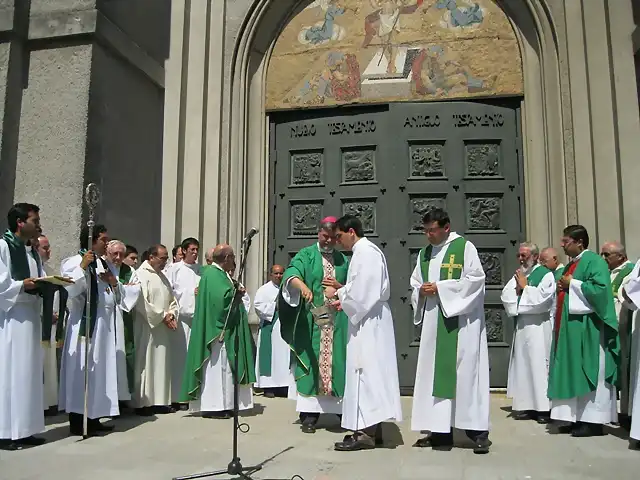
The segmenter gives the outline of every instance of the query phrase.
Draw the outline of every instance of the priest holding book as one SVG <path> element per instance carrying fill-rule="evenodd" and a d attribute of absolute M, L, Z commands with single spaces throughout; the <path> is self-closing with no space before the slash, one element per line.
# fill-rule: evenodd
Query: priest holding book
<path fill-rule="evenodd" d="M 43 274 L 39 255 L 29 244 L 38 237 L 40 229 L 39 207 L 28 203 L 17 203 L 9 211 L 7 217 L 9 228 L 0 239 L 0 367 L 2 371 L 0 377 L 0 450 L 19 450 L 25 447 L 44 444 L 44 439 L 32 436 L 45 430 L 43 403 L 44 388 L 43 381 L 43 352 L 41 346 L 41 299 L 37 294 L 36 279 Z"/>

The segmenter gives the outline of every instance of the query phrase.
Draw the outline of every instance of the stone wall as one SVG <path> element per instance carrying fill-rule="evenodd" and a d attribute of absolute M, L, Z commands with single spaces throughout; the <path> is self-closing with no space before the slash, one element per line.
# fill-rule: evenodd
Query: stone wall
<path fill-rule="evenodd" d="M 96 216 L 97 222 L 107 224 L 111 235 L 143 249 L 160 238 L 160 202 L 162 186 L 162 136 L 164 93 L 164 61 L 168 55 L 170 27 L 170 0 L 0 0 L 0 102 L 2 142 L 0 149 L 0 227 L 5 227 L 4 214 L 13 202 L 26 201 L 40 204 L 43 229 L 50 236 L 53 250 L 52 265 L 58 265 L 61 259 L 77 250 L 79 229 L 86 219 L 82 197 L 84 186 L 91 181 L 97 183 L 103 192 Z"/>

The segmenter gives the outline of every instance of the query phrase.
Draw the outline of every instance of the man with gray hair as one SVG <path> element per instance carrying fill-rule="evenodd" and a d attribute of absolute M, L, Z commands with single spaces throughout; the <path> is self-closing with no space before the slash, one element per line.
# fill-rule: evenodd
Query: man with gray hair
<path fill-rule="evenodd" d="M 539 263 L 547 268 L 554 273 L 556 281 L 561 277 L 564 270 L 564 266 L 559 260 L 558 252 L 555 248 L 551 247 L 545 247 L 540 253 L 539 259 Z"/>
<path fill-rule="evenodd" d="M 605 260 L 609 267 L 613 299 L 619 326 L 620 348 L 620 377 L 619 381 L 620 395 L 620 423 L 628 423 L 629 403 L 629 393 L 630 371 L 632 311 L 626 303 L 623 296 L 619 295 L 621 287 L 628 283 L 634 264 L 628 260 L 624 245 L 617 241 L 607 241 L 601 247 L 600 254 Z"/>
<path fill-rule="evenodd" d="M 123 296 L 121 303 L 117 305 L 114 311 L 114 320 L 116 332 L 116 361 L 118 392 L 119 402 L 130 401 L 134 390 L 134 364 L 135 360 L 134 343 L 134 325 L 133 312 L 141 293 L 141 288 L 135 270 L 124 262 L 127 249 L 126 245 L 120 240 L 111 240 L 107 245 L 105 259 L 110 270 L 122 286 Z"/>
<path fill-rule="evenodd" d="M 555 299 L 556 285 L 554 273 L 546 267 L 538 263 L 539 251 L 537 245 L 530 243 L 521 243 L 518 252 L 519 268 L 504 288 L 501 297 L 507 315 L 516 319 L 509 369 L 507 395 L 513 399 L 513 418 L 517 420 L 535 419 L 540 423 L 548 423 L 550 404 L 547 394 L 549 367 L 549 359 L 552 340 L 552 315 Z"/>

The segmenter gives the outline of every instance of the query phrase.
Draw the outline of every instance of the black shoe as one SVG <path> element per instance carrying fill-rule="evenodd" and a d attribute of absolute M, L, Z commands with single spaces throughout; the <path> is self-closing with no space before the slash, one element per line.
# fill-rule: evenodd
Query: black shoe
<path fill-rule="evenodd" d="M 0 439 L 0 450 L 9 451 L 14 451 L 21 450 L 23 447 L 16 441 L 15 441 L 8 439 Z"/>
<path fill-rule="evenodd" d="M 156 406 L 152 408 L 153 413 L 158 414 L 168 414 L 175 413 L 176 409 L 172 406 Z"/>
<path fill-rule="evenodd" d="M 57 406 L 54 406 L 50 407 L 46 410 L 44 412 L 45 417 L 49 417 L 56 416 L 59 414 L 58 408 Z"/>
<path fill-rule="evenodd" d="M 372 449 L 376 448 L 375 440 L 370 436 L 360 432 L 357 432 L 352 435 L 347 437 L 341 442 L 336 442 L 334 445 L 334 450 L 339 451 L 356 451 L 363 450 Z"/>
<path fill-rule="evenodd" d="M 89 419 L 88 428 L 93 432 L 98 434 L 103 433 L 111 432 L 114 430 L 114 426 L 101 423 L 99 419 Z"/>
<path fill-rule="evenodd" d="M 16 443 L 23 446 L 38 446 L 42 445 L 46 443 L 46 441 L 44 438 L 32 436 L 31 436 L 16 440 Z"/>
<path fill-rule="evenodd" d="M 274 392 L 269 390 L 264 392 L 264 397 L 269 398 L 275 398 L 275 394 Z"/>
<path fill-rule="evenodd" d="M 629 449 L 632 450 L 636 450 L 640 451 L 640 441 L 638 440 L 630 439 L 629 442 Z"/>
<path fill-rule="evenodd" d="M 535 416 L 529 411 L 522 411 L 518 412 L 514 412 L 511 417 L 515 420 L 531 420 L 535 418 Z"/>
<path fill-rule="evenodd" d="M 492 443 L 491 442 L 488 438 L 479 438 L 474 441 L 473 453 L 476 454 L 485 454 L 489 453 L 490 447 Z"/>
<path fill-rule="evenodd" d="M 584 438 L 596 436 L 603 436 L 604 434 L 603 425 L 583 422 L 578 422 L 574 427 L 571 432 L 571 437 Z"/>
<path fill-rule="evenodd" d="M 202 415 L 203 418 L 214 419 L 228 419 L 232 417 L 232 416 L 231 412 L 227 411 L 219 411 L 215 412 L 204 412 Z"/>
<path fill-rule="evenodd" d="M 135 409 L 135 414 L 139 416 L 153 416 L 154 414 L 152 407 L 141 407 Z"/>
<path fill-rule="evenodd" d="M 430 447 L 434 450 L 441 451 L 448 451 L 452 450 L 453 446 L 453 432 L 447 433 L 429 433 L 427 436 L 420 439 L 413 444 L 414 447 L 421 448 L 426 448 Z"/>
<path fill-rule="evenodd" d="M 316 429 L 317 417 L 310 416 L 306 416 L 302 422 L 301 429 L 302 432 L 305 433 L 312 434 L 316 432 Z"/>
<path fill-rule="evenodd" d="M 539 424 L 547 424 L 551 423 L 550 412 L 537 412 L 536 421 Z"/>

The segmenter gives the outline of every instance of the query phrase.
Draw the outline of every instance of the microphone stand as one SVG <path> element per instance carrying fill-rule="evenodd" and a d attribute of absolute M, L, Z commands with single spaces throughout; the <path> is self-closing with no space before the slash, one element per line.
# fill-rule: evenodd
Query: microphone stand
<path fill-rule="evenodd" d="M 239 379 L 238 375 L 239 369 L 239 335 L 235 335 L 234 345 L 236 354 L 234 360 L 233 380 L 234 394 L 233 421 L 232 459 L 226 469 L 178 477 L 174 477 L 173 480 L 187 480 L 224 475 L 225 474 L 246 480 L 253 480 L 250 475 L 262 469 L 263 464 L 246 467 L 242 465 L 240 457 L 238 455 L 238 432 L 246 433 L 251 429 L 247 423 L 240 423 L 239 416 Z M 225 324 L 227 324 L 231 313 L 240 306 L 241 300 L 241 296 L 237 295 L 239 287 L 239 282 L 243 277 L 247 259 L 247 255 L 251 245 L 251 237 L 249 236 L 243 240 L 243 244 L 241 250 L 241 256 L 240 269 L 238 273 L 238 281 L 234 281 L 234 293 L 232 303 L 227 315 Z M 302 478 L 297 475 L 292 478 Z"/>

